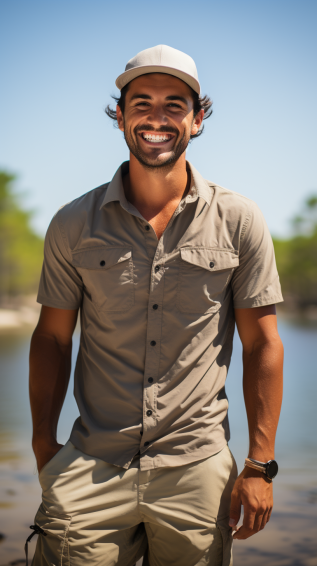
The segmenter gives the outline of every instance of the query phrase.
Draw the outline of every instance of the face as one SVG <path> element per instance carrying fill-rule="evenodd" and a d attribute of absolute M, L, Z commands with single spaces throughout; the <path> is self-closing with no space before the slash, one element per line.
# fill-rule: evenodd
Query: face
<path fill-rule="evenodd" d="M 190 135 L 197 133 L 203 119 L 204 111 L 200 111 L 194 118 L 192 93 L 190 87 L 180 79 L 166 74 L 154 73 L 138 77 L 131 82 L 126 96 L 124 116 L 117 105 L 117 116 L 119 129 L 124 132 L 126 142 L 133 156 L 144 166 L 150 168 L 159 168 L 173 165 L 185 151 L 190 139 Z"/>

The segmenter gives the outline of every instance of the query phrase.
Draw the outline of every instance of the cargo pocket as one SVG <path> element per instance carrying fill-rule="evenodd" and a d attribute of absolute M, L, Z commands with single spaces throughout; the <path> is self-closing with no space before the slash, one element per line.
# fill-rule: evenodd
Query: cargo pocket
<path fill-rule="evenodd" d="M 45 533 L 39 535 L 35 552 L 34 557 L 32 562 L 32 566 L 46 566 L 50 564 L 58 566 L 70 566 L 69 550 L 68 539 L 70 526 L 72 517 L 69 515 L 51 515 L 46 509 L 43 504 L 41 504 L 35 517 L 35 524 Z"/>
<path fill-rule="evenodd" d="M 125 247 L 102 246 L 102 247 L 80 250 L 72 254 L 73 264 L 83 280 L 86 294 L 91 300 L 99 312 L 119 312 L 126 311 L 134 305 L 134 295 L 133 272 L 132 249 Z"/>
<path fill-rule="evenodd" d="M 230 281 L 235 267 L 239 265 L 239 258 L 235 250 L 226 250 L 203 248 L 183 248 L 180 250 L 181 262 L 179 273 L 178 296 L 178 308 L 181 312 L 198 313 L 204 314 L 215 312 L 219 309 L 226 292 L 227 287 Z"/>

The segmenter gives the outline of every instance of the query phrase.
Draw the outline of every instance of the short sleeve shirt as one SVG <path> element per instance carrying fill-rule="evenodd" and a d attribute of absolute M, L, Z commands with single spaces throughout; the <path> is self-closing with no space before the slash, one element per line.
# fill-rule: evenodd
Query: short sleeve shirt
<path fill-rule="evenodd" d="M 180 202 L 160 240 L 151 226 L 125 197 L 122 178 L 128 166 L 126 162 L 118 169 L 112 181 L 91 191 L 61 208 L 53 218 L 46 235 L 44 260 L 37 302 L 47 306 L 62 309 L 80 309 L 81 331 L 80 346 L 76 365 L 74 394 L 81 414 L 74 424 L 70 439 L 74 445 L 85 453 L 127 470 L 138 456 L 141 470 L 189 464 L 221 451 L 229 439 L 228 410 L 225 382 L 230 362 L 235 324 L 234 309 L 259 307 L 281 302 L 282 298 L 271 236 L 259 208 L 249 199 L 206 180 L 189 164 L 192 182 L 189 193 Z"/>

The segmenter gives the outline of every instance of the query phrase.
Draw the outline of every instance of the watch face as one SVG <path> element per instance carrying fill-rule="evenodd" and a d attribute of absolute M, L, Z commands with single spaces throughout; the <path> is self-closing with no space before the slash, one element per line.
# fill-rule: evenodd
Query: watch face
<path fill-rule="evenodd" d="M 272 479 L 277 475 L 278 471 L 278 465 L 276 461 L 274 460 L 273 460 L 269 462 L 268 461 L 266 470 L 269 478 Z"/>

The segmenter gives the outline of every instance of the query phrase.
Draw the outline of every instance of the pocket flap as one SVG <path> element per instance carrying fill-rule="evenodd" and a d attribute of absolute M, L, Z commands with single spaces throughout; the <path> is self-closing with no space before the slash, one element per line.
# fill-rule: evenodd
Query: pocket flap
<path fill-rule="evenodd" d="M 199 266 L 212 272 L 227 269 L 231 269 L 239 265 L 239 258 L 235 250 L 224 250 L 205 248 L 181 248 L 181 259 L 196 266 Z"/>
<path fill-rule="evenodd" d="M 80 268 L 96 270 L 106 270 L 118 264 L 131 258 L 132 256 L 132 249 L 124 247 L 102 247 L 80 250 L 72 254 L 73 264 L 76 268 Z"/>

